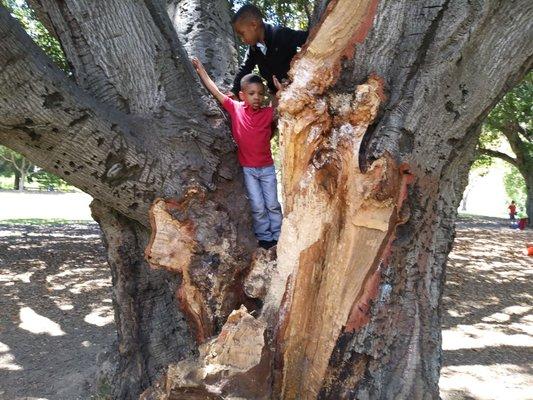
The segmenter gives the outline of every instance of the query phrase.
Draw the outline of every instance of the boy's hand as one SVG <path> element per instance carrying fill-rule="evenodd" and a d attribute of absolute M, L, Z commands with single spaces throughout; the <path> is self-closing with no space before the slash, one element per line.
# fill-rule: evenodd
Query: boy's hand
<path fill-rule="evenodd" d="M 192 57 L 191 60 L 191 62 L 197 73 L 199 73 L 205 70 L 200 60 L 196 57 Z"/>
<path fill-rule="evenodd" d="M 205 86 L 212 95 L 223 105 L 225 99 L 225 95 L 219 90 L 217 86 L 212 80 L 209 76 L 207 72 L 201 62 L 197 57 L 192 57 L 191 62 L 193 66 L 198 74 L 200 79 Z"/>
<path fill-rule="evenodd" d="M 274 85 L 276 88 L 277 90 L 276 95 L 277 97 L 280 93 L 284 88 L 284 87 L 281 83 L 274 74 L 273 77 L 273 81 Z"/>

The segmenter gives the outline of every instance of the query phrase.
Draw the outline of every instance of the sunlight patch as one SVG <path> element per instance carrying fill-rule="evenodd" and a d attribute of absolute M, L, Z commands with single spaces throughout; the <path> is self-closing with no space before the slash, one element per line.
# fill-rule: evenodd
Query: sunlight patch
<path fill-rule="evenodd" d="M 35 334 L 47 334 L 51 336 L 61 336 L 67 334 L 61 329 L 60 325 L 45 317 L 38 314 L 29 307 L 24 307 L 20 309 L 20 321 L 19 328 L 23 329 Z"/>
<path fill-rule="evenodd" d="M 487 324 L 479 323 L 474 325 L 458 325 L 451 329 L 447 329 L 442 331 L 443 340 L 442 345 L 443 350 L 450 350 L 469 349 L 502 346 L 533 347 L 533 337 L 526 334 L 510 334 L 504 331 L 498 330 L 497 326 L 493 326 L 493 324 Z"/>
<path fill-rule="evenodd" d="M 0 343 L 0 370 L 4 370 L 15 371 L 23 370 L 23 367 L 15 363 L 15 357 L 11 354 L 9 352 L 10 349 L 9 346 L 1 342 Z"/>
<path fill-rule="evenodd" d="M 507 399 L 520 400 L 531 399 L 529 388 L 531 383 L 527 369 L 516 365 L 503 363 L 501 364 L 479 365 L 468 365 L 448 366 L 442 368 L 441 377 L 439 385 L 441 390 L 453 392 L 459 390 L 471 397 L 464 398 L 474 398 L 480 400 Z M 443 400 L 448 400 L 448 396 L 442 396 Z M 502 381 L 505 381 L 505 385 L 502 385 Z M 450 400 L 455 397 L 449 397 Z"/>
<path fill-rule="evenodd" d="M 103 306 L 95 309 L 89 314 L 85 316 L 84 321 L 90 324 L 98 326 L 104 326 L 113 323 L 114 319 L 113 309 L 109 306 Z"/>

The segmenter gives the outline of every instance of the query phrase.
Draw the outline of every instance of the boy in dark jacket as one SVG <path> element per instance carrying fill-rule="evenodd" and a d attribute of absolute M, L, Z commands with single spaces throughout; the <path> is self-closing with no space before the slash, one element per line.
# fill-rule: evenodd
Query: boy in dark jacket
<path fill-rule="evenodd" d="M 243 77 L 251 72 L 257 64 L 261 76 L 266 80 L 270 92 L 275 94 L 276 90 L 272 77 L 276 76 L 280 81 L 286 78 L 292 59 L 297 52 L 297 48 L 302 46 L 308 38 L 308 31 L 297 31 L 281 26 L 274 26 L 264 22 L 261 11 L 255 6 L 248 4 L 240 8 L 232 19 L 232 25 L 236 33 L 245 44 L 249 45 L 244 61 L 235 77 L 232 91 L 237 97 L 240 90 L 240 82 Z"/>

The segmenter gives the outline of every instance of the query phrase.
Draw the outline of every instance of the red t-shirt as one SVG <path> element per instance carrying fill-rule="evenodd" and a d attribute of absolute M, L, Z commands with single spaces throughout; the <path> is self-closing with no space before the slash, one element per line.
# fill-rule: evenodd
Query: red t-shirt
<path fill-rule="evenodd" d="M 256 110 L 242 102 L 235 101 L 226 96 L 223 103 L 224 109 L 230 114 L 232 125 L 232 135 L 238 147 L 238 160 L 242 167 L 264 167 L 273 165 L 273 161 L 271 153 L 270 142 L 272 133 L 273 107 L 266 107 Z"/>
<path fill-rule="evenodd" d="M 515 214 L 516 212 L 516 206 L 512 204 L 510 205 L 509 206 L 510 214 Z"/>

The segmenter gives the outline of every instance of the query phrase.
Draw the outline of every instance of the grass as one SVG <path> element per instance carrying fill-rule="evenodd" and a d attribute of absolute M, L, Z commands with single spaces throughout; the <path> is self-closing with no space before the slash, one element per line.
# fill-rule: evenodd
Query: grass
<path fill-rule="evenodd" d="M 77 224 L 81 224 L 96 223 L 92 220 L 79 220 L 57 219 L 53 218 L 51 219 L 29 218 L 21 218 L 19 219 L 8 219 L 0 220 L 0 224 L 5 225 L 54 225 Z"/>

